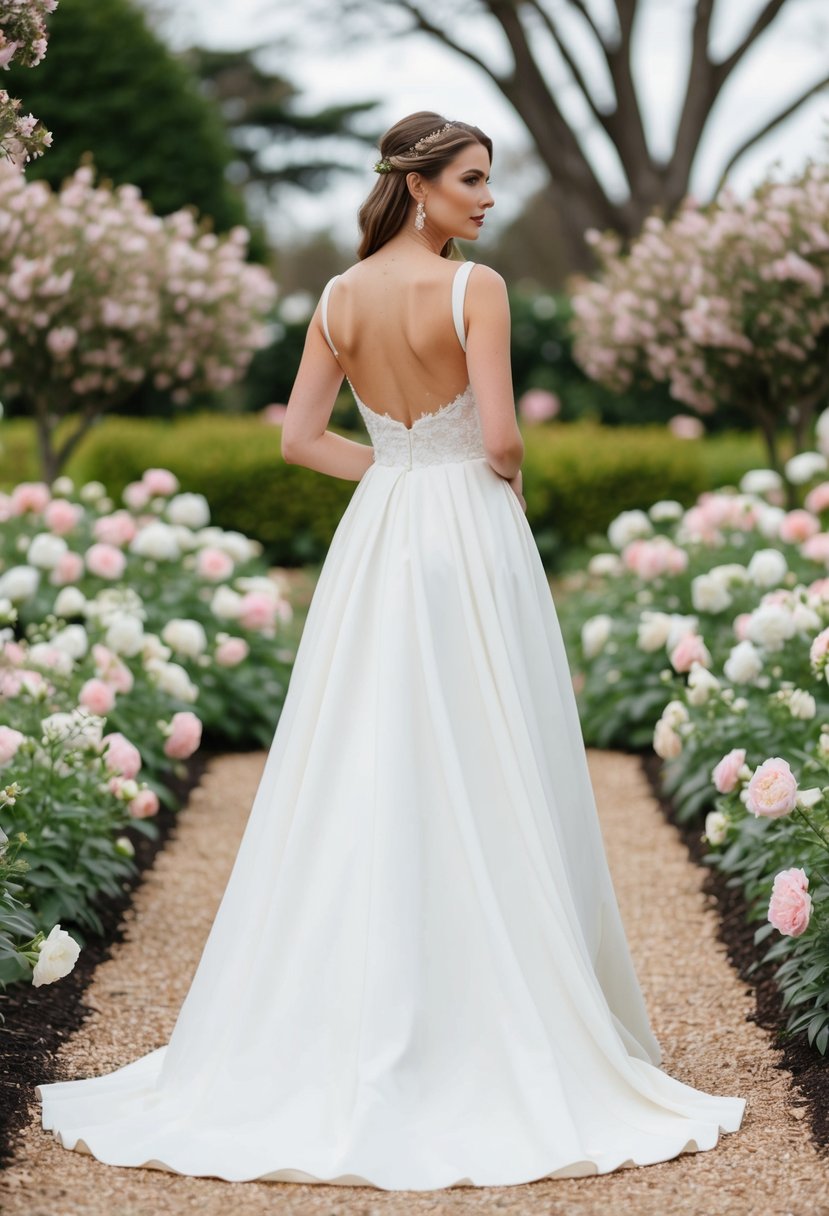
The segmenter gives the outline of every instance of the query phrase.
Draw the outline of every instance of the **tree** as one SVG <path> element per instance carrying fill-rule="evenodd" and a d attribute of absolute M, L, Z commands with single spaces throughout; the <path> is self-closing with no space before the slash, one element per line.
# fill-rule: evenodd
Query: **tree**
<path fill-rule="evenodd" d="M 55 187 L 75 170 L 85 152 L 91 152 L 98 170 L 114 182 L 137 185 L 158 213 L 167 214 L 191 203 L 221 232 L 247 220 L 243 200 L 225 174 L 233 155 L 217 107 L 201 94 L 197 80 L 148 27 L 143 13 L 129 0 L 63 0 L 49 19 L 49 53 L 24 84 L 27 101 L 54 135 L 50 154 L 27 167 L 28 179 L 42 178 Z M 13 63 L 8 78 L 14 83 L 16 68 Z"/>
<path fill-rule="evenodd" d="M 586 269 L 593 263 L 583 235 L 587 229 L 613 229 L 629 240 L 638 233 L 646 216 L 659 207 L 668 218 L 685 196 L 703 132 L 724 87 L 752 49 L 791 0 L 764 0 L 743 36 L 723 59 L 713 59 L 709 47 L 715 0 L 694 0 L 689 32 L 689 69 L 672 151 L 664 160 L 654 155 L 648 143 L 631 53 L 635 22 L 644 7 L 642 0 L 612 0 L 610 21 L 599 20 L 587 0 L 471 0 L 448 7 L 432 0 L 321 0 L 330 24 L 333 10 L 351 23 L 360 21 L 360 36 L 405 36 L 420 30 L 485 72 L 522 118 L 550 175 L 551 196 L 566 228 L 574 269 Z M 805 83 L 791 100 L 736 147 L 720 175 L 723 179 L 746 152 L 829 83 L 829 74 Z M 588 139 L 598 131 L 613 148 L 626 178 L 629 195 L 620 202 L 610 197 L 586 150 Z M 469 43 L 469 29 L 482 16 L 498 27 L 509 64 L 501 69 Z M 586 126 L 577 128 L 568 116 L 563 97 L 572 90 L 589 118 Z M 551 50 L 558 65 L 554 73 L 544 66 Z M 611 99 L 605 100 L 602 75 L 610 86 Z"/>

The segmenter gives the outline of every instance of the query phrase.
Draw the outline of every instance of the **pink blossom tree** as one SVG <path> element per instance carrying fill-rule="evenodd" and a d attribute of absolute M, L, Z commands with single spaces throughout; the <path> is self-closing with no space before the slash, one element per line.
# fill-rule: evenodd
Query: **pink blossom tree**
<path fill-rule="evenodd" d="M 13 59 L 24 67 L 35 67 L 44 58 L 47 48 L 47 33 L 44 17 L 56 9 L 58 0 L 0 0 L 0 67 L 7 71 Z M 19 169 L 29 160 L 42 154 L 52 141 L 51 133 L 44 128 L 32 114 L 20 115 L 20 99 L 10 97 L 5 89 L 0 88 L 0 153 Z"/>
<path fill-rule="evenodd" d="M 778 434 L 781 424 L 792 426 L 797 452 L 808 446 L 815 410 L 829 399 L 829 165 L 810 163 L 800 177 L 785 181 L 767 180 L 749 198 L 739 199 L 728 188 L 702 210 L 689 198 L 669 224 L 653 214 L 626 254 L 614 233 L 590 233 L 602 271 L 596 280 L 574 278 L 574 356 L 588 375 L 612 388 L 626 388 L 635 382 L 668 381 L 672 396 L 705 415 L 726 402 L 748 415 L 763 430 L 772 466 L 780 472 Z"/>
<path fill-rule="evenodd" d="M 243 375 L 255 351 L 269 341 L 265 320 L 275 300 L 276 287 L 265 268 L 245 262 L 248 230 L 238 226 L 221 237 L 199 224 L 189 208 L 161 218 L 154 214 L 135 186 L 94 185 L 93 169 L 86 163 L 62 183 L 59 192 L 0 165 L 0 388 L 26 401 L 35 418 L 44 478 L 54 479 L 83 435 L 108 410 L 127 398 L 145 379 L 169 393 L 176 404 L 185 404 L 194 392 L 224 389 Z M 55 427 L 66 414 L 74 417 L 71 433 L 55 446 Z"/>

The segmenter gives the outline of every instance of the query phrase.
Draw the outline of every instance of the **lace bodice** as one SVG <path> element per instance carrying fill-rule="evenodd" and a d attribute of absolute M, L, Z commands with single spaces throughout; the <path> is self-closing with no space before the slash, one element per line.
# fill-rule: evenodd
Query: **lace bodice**
<path fill-rule="evenodd" d="M 367 406 L 361 399 L 351 381 L 346 377 L 372 442 L 375 464 L 401 466 L 410 468 L 476 459 L 486 457 L 477 405 L 471 383 L 451 401 L 434 410 L 422 413 L 410 427 L 389 414 Z M 452 314 L 456 332 L 462 349 L 466 351 L 466 337 L 463 321 L 463 304 L 467 280 L 475 263 L 468 261 L 461 264 L 452 282 Z M 321 319 L 324 333 L 329 346 L 337 359 L 338 353 L 331 339 L 327 319 L 327 304 L 332 285 L 339 276 L 334 276 L 326 285 L 321 298 Z"/>

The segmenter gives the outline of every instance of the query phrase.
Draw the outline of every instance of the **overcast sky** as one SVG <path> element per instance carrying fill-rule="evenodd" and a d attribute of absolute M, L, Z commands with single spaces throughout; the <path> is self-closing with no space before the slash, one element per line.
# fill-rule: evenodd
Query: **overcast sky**
<path fill-rule="evenodd" d="M 366 130 L 387 126 L 407 113 L 424 108 L 475 123 L 494 140 L 492 187 L 496 200 L 489 237 L 517 213 L 526 194 L 546 179 L 533 157 L 524 125 L 485 72 L 423 34 L 343 46 L 335 28 L 309 27 L 302 0 L 161 0 L 169 12 L 160 29 L 173 46 L 245 47 L 275 38 L 288 39 L 293 49 L 274 52 L 273 67 L 301 88 L 298 109 L 309 112 L 330 104 L 376 97 L 381 103 L 366 121 Z M 691 185 L 692 194 L 707 198 L 732 150 L 763 121 L 826 71 L 829 56 L 829 4 L 824 0 L 792 0 L 744 60 L 722 92 L 704 137 Z M 634 46 L 634 66 L 652 150 L 658 154 L 668 149 L 684 85 L 688 26 L 694 0 L 643 0 Z M 373 184 L 373 152 L 365 149 L 365 175 L 344 176 L 317 197 L 287 191 L 271 225 L 278 240 L 329 227 L 347 247 L 357 245 L 356 210 Z M 821 141 L 829 135 L 829 91 L 824 90 L 745 156 L 734 169 L 730 182 L 741 193 L 763 178 L 774 160 L 793 172 L 828 146 Z M 733 47 L 761 7 L 763 0 L 717 0 L 711 51 L 719 59 Z M 493 64 L 506 63 L 499 29 L 491 19 L 466 22 L 463 36 Z M 610 147 L 599 134 L 592 136 L 587 146 L 600 177 L 614 194 L 624 196 L 624 183 Z M 590 77 L 600 81 L 600 65 L 590 60 L 590 44 L 576 24 L 571 27 Z M 613 0 L 591 0 L 589 7 L 600 20 Z M 575 121 L 585 118 L 572 90 L 566 100 Z M 529 152 L 520 171 L 513 169 L 514 157 L 524 148 Z M 550 72 L 558 70 L 550 53 Z"/>

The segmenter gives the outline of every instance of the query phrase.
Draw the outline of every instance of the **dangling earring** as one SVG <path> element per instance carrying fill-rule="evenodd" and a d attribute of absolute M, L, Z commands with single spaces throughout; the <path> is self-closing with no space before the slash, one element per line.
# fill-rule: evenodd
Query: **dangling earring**
<path fill-rule="evenodd" d="M 425 222 L 426 213 L 424 204 L 422 200 L 418 200 L 415 219 L 414 223 L 414 227 L 419 231 L 423 229 Z"/>

